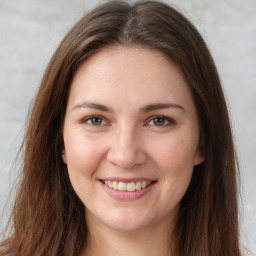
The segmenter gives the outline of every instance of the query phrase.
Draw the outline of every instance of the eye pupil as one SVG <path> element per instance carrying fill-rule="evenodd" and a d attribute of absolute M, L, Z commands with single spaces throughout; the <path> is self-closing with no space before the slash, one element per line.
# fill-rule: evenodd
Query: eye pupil
<path fill-rule="evenodd" d="M 101 125 L 102 121 L 102 118 L 98 117 L 95 117 L 91 119 L 91 123 L 94 125 Z"/>
<path fill-rule="evenodd" d="M 164 125 L 165 121 L 165 119 L 160 117 L 156 117 L 156 119 L 155 117 L 153 121 L 154 125 L 159 126 L 160 126 Z"/>

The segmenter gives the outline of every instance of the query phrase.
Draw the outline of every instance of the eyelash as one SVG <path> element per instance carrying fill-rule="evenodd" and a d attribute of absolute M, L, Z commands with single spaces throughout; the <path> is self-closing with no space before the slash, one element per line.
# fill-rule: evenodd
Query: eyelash
<path fill-rule="evenodd" d="M 168 127 L 175 124 L 175 121 L 172 119 L 168 117 L 164 116 L 153 116 L 152 118 L 151 116 L 149 120 L 148 120 L 146 124 L 150 124 L 150 122 L 154 122 L 154 120 L 158 119 L 162 119 L 163 123 L 164 121 L 163 125 L 157 125 L 153 124 L 151 125 L 159 128 Z"/>
<path fill-rule="evenodd" d="M 160 116 L 161 115 L 157 116 L 153 116 L 148 119 L 145 124 L 146 125 L 154 126 L 159 128 L 168 127 L 175 124 L 175 122 L 174 120 L 170 118 L 165 116 Z M 94 116 L 89 116 L 82 120 L 81 123 L 86 123 L 91 126 L 99 126 L 108 125 L 108 121 L 106 121 L 104 117 L 97 115 L 92 115 Z M 151 122 L 155 122 L 153 121 L 157 119 L 162 119 L 163 122 L 165 122 L 161 125 L 150 124 Z M 100 119 L 101 123 L 100 124 L 92 124 L 93 119 Z M 102 123 L 103 121 L 104 123 L 103 125 Z"/>
<path fill-rule="evenodd" d="M 102 126 L 102 125 L 102 123 L 101 123 L 98 125 L 96 125 L 88 122 L 92 122 L 93 119 L 101 119 L 102 122 L 105 122 L 105 124 L 103 124 L 103 125 L 107 125 L 107 122 L 104 117 L 97 115 L 93 116 L 95 115 L 91 116 L 90 116 L 86 118 L 81 121 L 83 123 L 87 123 L 88 125 L 95 126 Z"/>

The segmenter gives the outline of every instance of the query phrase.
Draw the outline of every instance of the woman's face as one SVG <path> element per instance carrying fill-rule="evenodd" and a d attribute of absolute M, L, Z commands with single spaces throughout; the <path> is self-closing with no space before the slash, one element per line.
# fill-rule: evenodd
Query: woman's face
<path fill-rule="evenodd" d="M 179 204 L 187 189 L 190 182 L 194 166 L 200 164 L 204 158 L 199 146 L 199 129 L 197 113 L 189 88 L 179 68 L 161 53 L 157 51 L 136 47 L 123 47 L 116 46 L 102 50 L 91 57 L 80 66 L 73 79 L 67 106 L 63 132 L 64 140 L 63 154 L 73 188 L 86 207 L 86 217 L 89 222 L 96 222 L 118 230 L 129 231 L 160 225 L 170 225 L 174 222 L 178 212 Z"/>

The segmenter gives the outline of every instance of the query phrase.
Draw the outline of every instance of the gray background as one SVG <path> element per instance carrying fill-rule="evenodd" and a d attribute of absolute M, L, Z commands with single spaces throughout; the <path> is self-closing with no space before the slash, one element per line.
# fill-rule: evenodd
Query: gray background
<path fill-rule="evenodd" d="M 40 82 L 44 70 L 52 54 L 65 33 L 84 12 L 102 1 L 75 0 L 0 0 L 0 212 L 3 212 L 0 222 L 0 231 L 2 230 L 8 216 L 11 197 L 7 199 L 14 180 L 18 173 L 16 165 L 12 167 L 13 159 L 17 153 L 23 133 L 26 115 L 30 103 Z M 227 97 L 230 110 L 233 127 L 241 168 L 241 193 L 240 210 L 242 238 L 242 243 L 249 250 L 244 255 L 256 255 L 256 173 L 255 169 L 256 161 L 255 153 L 256 141 L 256 84 L 256 0 L 174 0 L 170 2 L 191 19 L 205 38 L 217 64 Z"/>

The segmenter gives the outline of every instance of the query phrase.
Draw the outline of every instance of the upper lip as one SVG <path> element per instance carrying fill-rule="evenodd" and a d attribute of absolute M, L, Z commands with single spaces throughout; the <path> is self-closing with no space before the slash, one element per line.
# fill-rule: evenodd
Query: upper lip
<path fill-rule="evenodd" d="M 103 178 L 99 180 L 108 181 L 112 181 L 123 182 L 127 183 L 131 182 L 146 181 L 156 181 L 153 179 L 141 177 L 135 178 L 130 178 L 114 177 L 105 177 L 107 178 Z"/>

